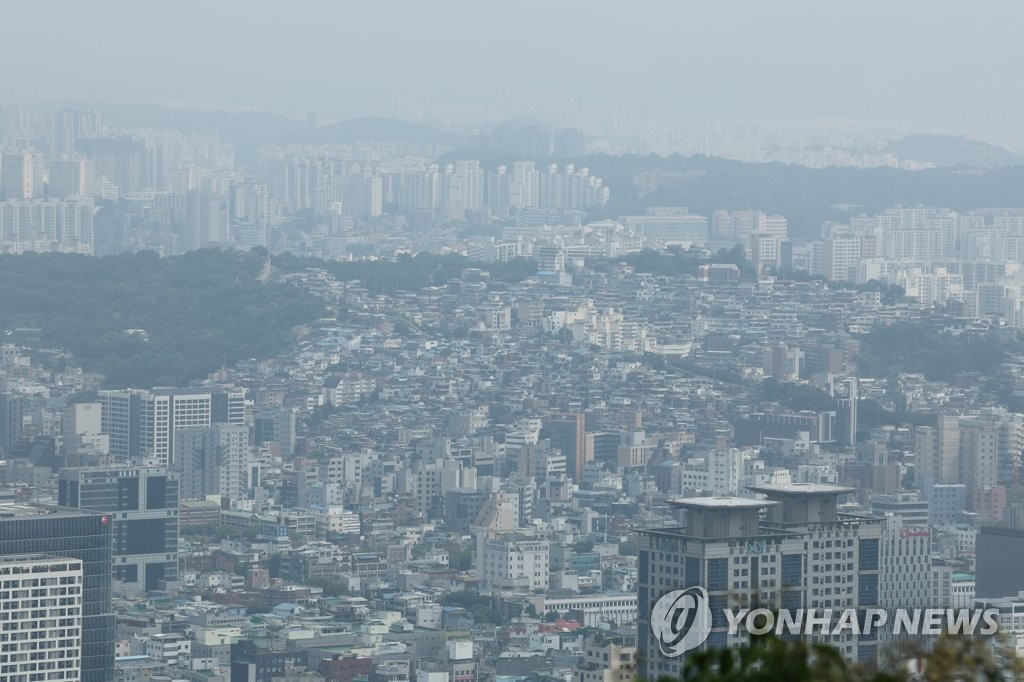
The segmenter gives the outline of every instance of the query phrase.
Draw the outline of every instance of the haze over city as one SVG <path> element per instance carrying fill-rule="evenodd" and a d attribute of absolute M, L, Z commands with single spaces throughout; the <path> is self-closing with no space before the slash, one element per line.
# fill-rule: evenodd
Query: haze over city
<path fill-rule="evenodd" d="M 1024 4 L 1005 2 L 467 2 L 109 2 L 8 3 L 0 8 L 0 476 L 0 681 L 5 682 L 734 682 L 752 680 L 891 682 L 1024 679 L 1024 79 Z"/>
<path fill-rule="evenodd" d="M 1024 20 L 1024 8 L 1014 2 L 963 3 L 950 1 L 827 3 L 798 0 L 780 3 L 744 1 L 715 3 L 643 2 L 628 6 L 610 2 L 443 2 L 193 2 L 140 3 L 118 0 L 104 3 L 103 10 L 78 2 L 13 3 L 4 8 L 4 23 L 12 28 L 0 46 L 0 61 L 19 66 L 3 73 L 4 94 L 18 100 L 148 100 L 270 110 L 297 116 L 315 110 L 330 118 L 411 113 L 420 108 L 499 101 L 509 117 L 535 113 L 536 102 L 515 103 L 516 93 L 546 93 L 562 104 L 623 109 L 668 109 L 687 114 L 798 118 L 817 116 L 911 117 L 930 121 L 1019 120 L 1024 90 L 1018 71 L 1024 52 L 1016 31 Z"/>

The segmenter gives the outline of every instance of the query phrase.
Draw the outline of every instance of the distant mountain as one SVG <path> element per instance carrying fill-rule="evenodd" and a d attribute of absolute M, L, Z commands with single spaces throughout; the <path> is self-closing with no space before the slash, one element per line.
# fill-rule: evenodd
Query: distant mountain
<path fill-rule="evenodd" d="M 924 134 L 906 136 L 889 143 L 884 150 L 903 160 L 910 160 L 932 163 L 939 166 L 949 166 L 994 167 L 1024 164 L 1024 157 L 1006 149 L 984 142 L 960 137 Z"/>
<path fill-rule="evenodd" d="M 585 166 L 611 189 L 611 199 L 600 217 L 642 214 L 654 206 L 686 206 L 694 213 L 710 216 L 715 209 L 735 210 L 753 208 L 788 217 L 790 235 L 802 240 L 819 239 L 822 221 L 848 222 L 852 215 L 874 213 L 896 205 L 942 206 L 959 211 L 993 208 L 1024 207 L 1024 165 L 969 169 L 946 167 L 915 171 L 886 168 L 812 168 L 795 165 L 750 163 L 698 156 L 684 157 L 590 155 L 576 160 L 577 167 Z M 841 205 L 858 205 L 854 212 L 841 209 Z"/>
<path fill-rule="evenodd" d="M 541 120 L 527 116 L 519 116 L 490 127 L 495 128 L 514 128 L 533 127 L 545 130 L 549 130 L 553 127 Z"/>
<path fill-rule="evenodd" d="M 341 143 L 374 140 L 384 140 L 409 143 L 434 144 L 453 146 L 461 145 L 464 141 L 461 136 L 447 132 L 428 126 L 395 119 L 370 117 L 362 117 L 343 121 L 338 123 L 300 131 L 287 135 L 287 141 L 318 144 L 325 143 Z"/>
<path fill-rule="evenodd" d="M 249 143 L 293 134 L 304 129 L 304 122 L 265 112 L 192 109 L 179 108 L 149 103 L 117 103 L 113 104 L 103 104 L 100 110 L 105 124 L 123 127 L 175 129 L 190 132 L 211 132 L 232 143 Z"/>
<path fill-rule="evenodd" d="M 465 138 L 431 127 L 394 119 L 365 117 L 348 120 L 311 129 L 302 121 L 264 112 L 187 109 L 147 103 L 102 104 L 103 123 L 121 127 L 175 129 L 190 132 L 211 132 L 234 145 L 237 158 L 254 161 L 259 145 L 270 143 L 284 144 L 295 143 L 322 144 L 376 140 L 443 145 L 456 147 L 464 145 Z"/>

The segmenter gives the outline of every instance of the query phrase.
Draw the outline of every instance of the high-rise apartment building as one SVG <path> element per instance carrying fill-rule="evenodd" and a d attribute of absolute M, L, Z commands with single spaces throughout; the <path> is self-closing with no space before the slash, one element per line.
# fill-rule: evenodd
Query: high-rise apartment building
<path fill-rule="evenodd" d="M 536 208 L 539 204 L 539 187 L 540 177 L 534 163 L 530 161 L 517 161 L 513 165 L 512 179 L 510 189 L 510 200 L 513 206 L 520 208 Z"/>
<path fill-rule="evenodd" d="M 112 527 L 112 575 L 120 590 L 127 594 L 137 594 L 160 588 L 160 582 L 177 580 L 178 499 L 178 478 L 162 467 L 87 467 L 61 469 L 59 473 L 58 500 L 61 506 L 108 514 L 109 523 Z"/>
<path fill-rule="evenodd" d="M 149 189 L 163 189 L 161 148 L 149 147 L 142 141 L 123 136 L 106 138 L 80 139 L 77 146 L 79 151 L 88 159 L 93 162 L 95 178 L 103 178 L 116 187 L 119 194 L 123 195 Z"/>
<path fill-rule="evenodd" d="M 41 505 L 0 504 L 0 557 L 14 557 L 20 555 L 50 555 L 79 562 L 82 577 L 81 590 L 81 636 L 80 640 L 81 682 L 109 682 L 115 678 L 114 667 L 115 620 L 111 605 L 111 554 L 112 524 L 110 515 Z M 65 649 L 70 645 L 59 642 L 66 637 L 58 637 L 58 647 Z M 74 572 L 69 561 L 66 577 L 72 577 Z M 14 679 L 2 673 L 0 679 Z M 11 613 L 6 606 L 2 612 Z M 58 623 L 56 630 L 63 629 Z"/>
<path fill-rule="evenodd" d="M 43 194 L 43 160 L 41 154 L 31 151 L 20 151 L 16 152 L 3 152 L 0 156 L 0 192 L 6 200 L 42 198 Z"/>
<path fill-rule="evenodd" d="M 94 243 L 94 214 L 95 208 L 92 198 L 70 197 L 64 200 L 22 199 L 13 199 L 0 203 L 0 240 L 5 250 L 17 253 L 32 250 L 40 252 L 59 251 L 92 254 Z"/>
<path fill-rule="evenodd" d="M 98 113 L 91 110 L 80 110 L 68 107 L 61 111 L 57 123 L 55 152 L 65 154 L 74 153 L 78 148 L 78 144 L 81 139 L 95 138 L 99 135 L 100 125 Z"/>
<path fill-rule="evenodd" d="M 47 196 L 54 198 L 81 197 L 93 196 L 93 170 L 92 163 L 82 158 L 57 159 L 48 164 Z"/>
<path fill-rule="evenodd" d="M 448 219 L 457 221 L 465 218 L 468 212 L 478 212 L 483 208 L 485 196 L 484 188 L 485 174 L 478 161 L 457 161 L 448 176 L 447 209 Z"/>

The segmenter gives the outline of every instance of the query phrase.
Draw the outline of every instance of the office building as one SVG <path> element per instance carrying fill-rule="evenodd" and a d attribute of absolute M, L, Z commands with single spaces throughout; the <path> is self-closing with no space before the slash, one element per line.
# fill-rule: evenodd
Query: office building
<path fill-rule="evenodd" d="M 109 514 L 109 522 L 112 526 L 112 575 L 121 593 L 138 594 L 161 588 L 161 582 L 177 581 L 178 495 L 178 478 L 161 467 L 89 467 L 61 469 L 59 473 L 58 500 L 61 506 Z"/>
<path fill-rule="evenodd" d="M 859 396 L 859 385 L 856 377 L 848 377 L 845 381 L 846 391 L 845 396 L 837 398 L 837 440 L 840 445 L 851 448 L 856 446 L 857 438 L 857 423 L 858 417 L 857 412 Z"/>
<path fill-rule="evenodd" d="M 82 679 L 83 603 L 84 580 L 83 563 L 79 559 L 42 554 L 0 556 L 0 603 L 3 615 L 0 627 L 0 679 L 15 682 L 34 680 L 54 680 L 77 681 Z"/>
<path fill-rule="evenodd" d="M 931 531 L 926 525 L 910 525 L 897 515 L 885 518 L 879 548 L 879 604 L 885 609 L 928 607 L 932 600 L 931 579 Z"/>
<path fill-rule="evenodd" d="M 74 403 L 65 408 L 61 423 L 61 447 L 69 466 L 77 466 L 82 464 L 81 458 L 87 453 L 99 457 L 109 455 L 109 437 L 101 432 L 102 427 L 101 416 L 102 409 L 98 402 Z"/>
<path fill-rule="evenodd" d="M 174 389 L 168 390 L 157 389 L 141 402 L 140 428 L 140 446 L 142 458 L 145 463 L 168 467 L 172 460 L 174 435 L 179 429 L 191 427 L 208 427 L 212 422 L 212 399 L 209 392 L 181 390 Z"/>
<path fill-rule="evenodd" d="M 293 457 L 295 453 L 296 421 L 296 412 L 292 409 L 281 408 L 268 413 L 254 416 L 253 423 L 254 427 L 253 442 L 256 446 L 268 443 L 278 443 L 282 457 L 289 458 Z"/>
<path fill-rule="evenodd" d="M 565 457 L 569 475 L 575 481 L 582 481 L 583 466 L 594 457 L 593 448 L 588 446 L 585 430 L 585 415 L 580 413 L 555 416 L 546 422 L 545 430 L 552 447 L 560 450 Z"/>
<path fill-rule="evenodd" d="M 935 484 L 949 484 L 960 483 L 960 428 L 959 417 L 955 415 L 939 415 L 937 427 L 915 426 L 915 441 L 914 446 L 916 471 L 920 485 L 925 487 Z"/>
<path fill-rule="evenodd" d="M 230 645 L 230 682 L 272 682 L 283 677 L 290 666 L 296 665 L 305 666 L 307 662 L 307 650 L 292 648 L 281 650 L 273 650 L 261 648 L 252 640 L 241 640 Z"/>
<path fill-rule="evenodd" d="M 734 421 L 735 443 L 740 446 L 761 446 L 765 438 L 783 438 L 790 439 L 797 438 L 801 432 L 807 432 L 810 442 L 817 443 L 836 442 L 837 416 L 835 410 L 817 413 L 805 411 L 794 414 L 754 413 Z"/>
<path fill-rule="evenodd" d="M 976 595 L 980 598 L 992 598 L 1016 595 L 1024 590 L 1024 576 L 1020 569 L 1024 562 L 1024 529 L 996 526 L 982 526 L 976 537 Z"/>
<path fill-rule="evenodd" d="M 131 458 L 139 456 L 140 425 L 139 420 L 141 399 L 144 392 L 128 390 L 99 390 L 96 398 L 101 407 L 101 433 L 108 435 L 110 455 L 117 462 L 128 462 Z"/>
<path fill-rule="evenodd" d="M 470 488 L 456 488 L 445 493 L 445 509 L 443 517 L 445 529 L 454 533 L 468 533 L 480 512 L 488 500 L 490 494 L 484 491 Z"/>
<path fill-rule="evenodd" d="M 996 486 L 999 477 L 1000 431 L 998 424 L 978 419 L 961 418 L 959 422 L 960 432 L 959 481 L 965 485 L 970 494 L 980 489 Z"/>
<path fill-rule="evenodd" d="M 574 682 L 632 682 L 636 677 L 637 653 L 635 643 L 631 638 L 628 644 L 621 641 L 617 642 L 602 638 L 591 638 L 586 644 L 583 654 L 583 660 L 575 672 Z"/>
<path fill-rule="evenodd" d="M 929 527 L 929 502 L 919 491 L 906 491 L 905 492 L 883 493 L 875 493 L 871 499 L 871 510 L 877 517 L 893 517 L 901 519 L 906 526 Z"/>
<path fill-rule="evenodd" d="M 515 590 L 530 591 L 547 589 L 549 582 L 549 560 L 550 542 L 542 533 L 526 530 L 495 531 L 479 530 L 477 542 L 478 550 L 477 568 L 481 590 Z"/>
<path fill-rule="evenodd" d="M 857 266 L 861 256 L 861 237 L 853 234 L 840 234 L 824 241 L 824 276 L 830 280 L 839 281 L 855 281 Z"/>
<path fill-rule="evenodd" d="M 173 461 L 175 433 L 184 428 L 207 428 L 213 423 L 245 424 L 245 390 L 225 390 L 157 388 L 150 390 L 99 390 L 97 399 L 102 407 L 102 433 L 110 435 L 110 454 L 117 461 L 141 461 L 158 466 L 169 466 Z"/>
<path fill-rule="evenodd" d="M 196 499 L 209 495 L 219 495 L 232 499 L 245 499 L 252 488 L 259 483 L 259 467 L 249 445 L 249 430 L 245 425 L 216 423 L 207 428 L 186 428 L 178 431 L 175 440 L 174 467 L 180 478 L 181 498 Z"/>
<path fill-rule="evenodd" d="M 967 488 L 962 484 L 936 484 L 922 487 L 922 494 L 927 497 L 929 526 L 949 525 L 963 522 L 963 512 L 967 507 Z"/>
<path fill-rule="evenodd" d="M 736 647 L 749 642 L 745 630 L 729 636 L 727 622 L 720 616 L 725 608 L 814 609 L 874 608 L 879 605 L 879 547 L 881 520 L 837 513 L 837 499 L 855 489 L 829 485 L 803 484 L 753 486 L 752 490 L 768 498 L 764 500 L 730 497 L 686 498 L 671 503 L 685 513 L 685 526 L 641 531 L 639 559 L 638 650 L 644 661 L 638 673 L 648 679 L 679 676 L 683 659 L 665 657 L 651 630 L 651 611 L 661 596 L 674 590 L 700 585 L 707 590 L 714 620 L 710 634 L 702 648 Z M 847 660 L 873 662 L 877 656 L 877 633 L 845 637 L 822 636 L 818 640 L 835 646 Z"/>
<path fill-rule="evenodd" d="M 27 398 L 19 394 L 4 391 L 0 396 L 0 453 L 7 457 L 11 455 L 14 445 L 21 436 L 27 407 Z"/>
<path fill-rule="evenodd" d="M 114 679 L 115 618 L 111 606 L 111 553 L 112 527 L 110 515 L 41 505 L 0 504 L 0 558 L 21 555 L 48 555 L 80 561 L 82 576 L 82 593 L 81 682 L 109 682 Z"/>

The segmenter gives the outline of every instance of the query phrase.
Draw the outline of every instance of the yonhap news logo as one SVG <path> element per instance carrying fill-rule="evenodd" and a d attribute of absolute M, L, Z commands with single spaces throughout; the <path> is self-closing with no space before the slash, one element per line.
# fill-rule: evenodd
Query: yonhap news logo
<path fill-rule="evenodd" d="M 676 657 L 703 644 L 709 636 L 712 626 L 712 613 L 709 605 L 707 592 L 701 587 L 691 587 L 686 589 L 668 592 L 657 601 L 652 610 L 650 622 L 652 631 L 657 639 L 661 653 L 667 657 Z"/>
<path fill-rule="evenodd" d="M 736 607 L 722 609 L 720 625 L 730 638 L 745 630 L 748 635 L 794 635 L 815 638 L 865 635 L 884 629 L 893 635 L 936 636 L 946 633 L 954 635 L 995 635 L 1000 629 L 1000 611 L 995 608 L 972 609 L 936 608 L 892 609 L 822 608 L 777 609 Z M 701 646 L 708 638 L 713 626 L 713 615 L 706 590 L 698 586 L 667 592 L 654 605 L 651 612 L 650 626 L 663 656 L 676 657 Z"/>

